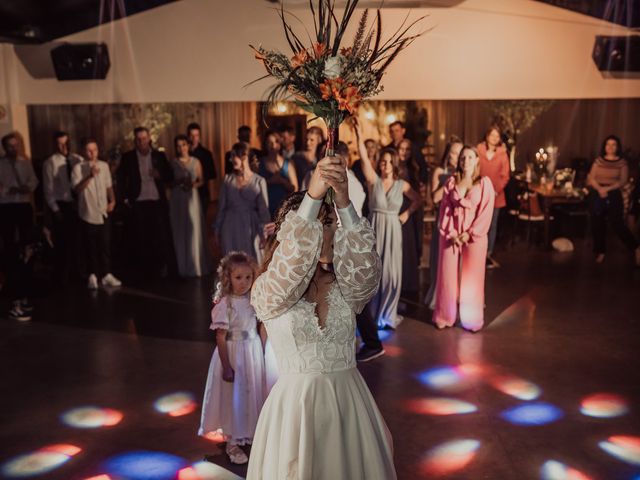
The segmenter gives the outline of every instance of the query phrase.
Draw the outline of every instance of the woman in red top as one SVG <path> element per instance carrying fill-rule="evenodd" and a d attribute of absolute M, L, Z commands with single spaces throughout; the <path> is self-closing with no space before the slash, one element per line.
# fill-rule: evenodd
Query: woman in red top
<path fill-rule="evenodd" d="M 509 180 L 510 174 L 509 159 L 506 148 L 503 144 L 501 138 L 501 132 L 497 126 L 492 126 L 486 133 L 483 141 L 477 147 L 480 158 L 480 175 L 488 177 L 491 181 L 496 194 L 494 211 L 489 232 L 487 259 L 487 268 L 495 268 L 500 266 L 493 258 L 493 251 L 497 233 L 497 227 L 499 215 L 501 208 L 507 205 L 504 190 Z"/>

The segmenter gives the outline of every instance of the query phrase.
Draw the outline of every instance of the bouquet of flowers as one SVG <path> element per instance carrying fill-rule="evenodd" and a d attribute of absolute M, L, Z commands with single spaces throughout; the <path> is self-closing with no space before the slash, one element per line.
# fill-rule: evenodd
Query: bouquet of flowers
<path fill-rule="evenodd" d="M 309 44 L 303 43 L 288 21 L 289 17 L 295 18 L 281 6 L 279 12 L 287 42 L 291 50 L 290 54 L 249 45 L 255 52 L 255 57 L 263 63 L 268 74 L 255 81 L 270 78 L 277 82 L 268 91 L 266 108 L 278 100 L 291 99 L 301 108 L 324 120 L 328 129 L 327 155 L 332 155 L 338 140 L 338 128 L 342 121 L 356 113 L 361 103 L 382 91 L 381 78 L 398 54 L 425 32 L 412 33 L 416 25 L 423 20 L 424 16 L 409 23 L 407 15 L 402 24 L 388 40 L 382 41 L 382 20 L 380 10 L 376 10 L 375 21 L 369 25 L 369 12 L 366 8 L 362 14 L 352 42 L 343 46 L 344 35 L 359 0 L 346 0 L 342 16 L 339 21 L 335 7 L 335 0 L 310 0 L 309 3 L 314 22 L 314 39 L 308 32 Z"/>

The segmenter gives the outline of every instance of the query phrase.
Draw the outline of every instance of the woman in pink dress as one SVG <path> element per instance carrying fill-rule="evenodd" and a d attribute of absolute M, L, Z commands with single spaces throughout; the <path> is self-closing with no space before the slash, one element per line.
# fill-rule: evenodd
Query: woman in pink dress
<path fill-rule="evenodd" d="M 474 147 L 466 146 L 461 151 L 456 172 L 445 184 L 438 223 L 440 235 L 438 268 L 434 317 L 434 322 L 439 329 L 452 326 L 459 316 L 463 328 L 474 332 L 480 330 L 483 324 L 485 265 L 488 243 L 488 233 L 491 223 L 495 198 L 495 191 L 489 178 L 480 176 L 478 151 Z"/>

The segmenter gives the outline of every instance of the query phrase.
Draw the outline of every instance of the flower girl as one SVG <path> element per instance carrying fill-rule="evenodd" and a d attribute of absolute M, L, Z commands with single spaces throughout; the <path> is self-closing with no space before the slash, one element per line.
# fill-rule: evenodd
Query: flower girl
<path fill-rule="evenodd" d="M 217 271 L 219 280 L 214 299 L 215 304 L 211 314 L 212 320 L 210 328 L 216 332 L 216 349 L 211 360 L 204 396 L 200 429 L 198 434 L 204 436 L 212 432 L 221 432 L 227 442 L 226 452 L 233 464 L 248 463 L 248 457 L 239 446 L 252 444 L 257 422 L 267 391 L 263 342 L 267 338 L 261 323 L 259 329 L 255 311 L 250 304 L 250 291 L 256 276 L 256 265 L 254 260 L 244 252 L 230 252 L 221 261 Z"/>

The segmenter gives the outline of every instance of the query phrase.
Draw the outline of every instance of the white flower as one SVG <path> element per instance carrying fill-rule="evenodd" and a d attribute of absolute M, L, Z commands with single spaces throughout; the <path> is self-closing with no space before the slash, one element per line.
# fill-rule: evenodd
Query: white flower
<path fill-rule="evenodd" d="M 323 75 L 328 79 L 333 79 L 338 78 L 341 74 L 341 69 L 340 65 L 341 57 L 340 55 L 337 56 L 329 57 L 325 62 Z"/>

